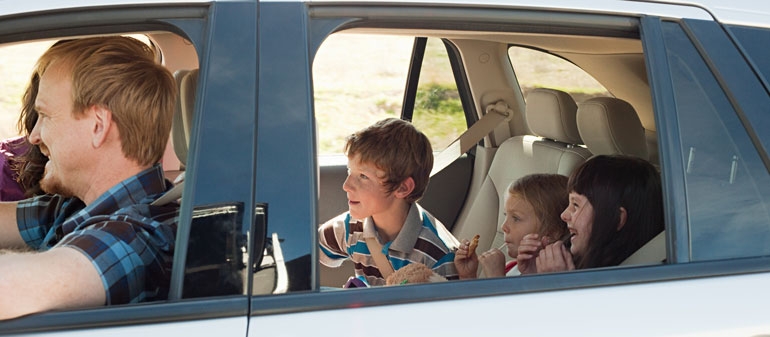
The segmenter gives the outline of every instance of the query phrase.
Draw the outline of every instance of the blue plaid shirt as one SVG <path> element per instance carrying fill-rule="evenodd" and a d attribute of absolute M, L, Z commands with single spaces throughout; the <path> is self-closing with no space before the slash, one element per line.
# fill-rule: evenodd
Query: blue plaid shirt
<path fill-rule="evenodd" d="M 122 304 L 166 299 L 168 292 L 176 229 L 178 205 L 158 206 L 148 205 L 173 186 L 165 180 L 161 166 L 157 164 L 114 186 L 87 207 L 78 198 L 67 198 L 57 195 L 45 195 L 21 201 L 17 209 L 17 220 L 21 236 L 30 247 L 43 251 L 56 247 L 70 247 L 79 250 L 92 260 L 101 277 L 106 293 L 106 304 Z"/>

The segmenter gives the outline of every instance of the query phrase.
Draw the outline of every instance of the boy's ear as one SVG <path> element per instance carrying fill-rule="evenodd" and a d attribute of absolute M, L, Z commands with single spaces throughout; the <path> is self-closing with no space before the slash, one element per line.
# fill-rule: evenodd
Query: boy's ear
<path fill-rule="evenodd" d="M 617 231 L 620 231 L 623 227 L 625 225 L 627 218 L 627 212 L 625 208 L 624 207 L 620 207 L 619 210 L 619 222 L 617 227 Z"/>
<path fill-rule="evenodd" d="M 394 192 L 395 196 L 398 198 L 403 199 L 410 195 L 414 189 L 415 187 L 415 183 L 412 177 L 408 177 L 400 183 L 398 187 Z"/>

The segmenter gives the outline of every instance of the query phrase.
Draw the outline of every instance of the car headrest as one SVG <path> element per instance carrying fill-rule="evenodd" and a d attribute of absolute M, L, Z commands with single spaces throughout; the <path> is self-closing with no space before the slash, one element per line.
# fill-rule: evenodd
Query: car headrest
<path fill-rule="evenodd" d="M 182 165 L 186 165 L 187 155 L 194 112 L 195 95 L 197 86 L 198 70 L 180 70 L 175 73 L 174 76 L 178 86 L 179 98 L 177 102 L 176 109 L 173 119 L 172 126 L 172 139 L 176 155 Z"/>
<path fill-rule="evenodd" d="M 609 97 L 594 97 L 580 104 L 577 113 L 577 125 L 585 145 L 594 155 L 607 155 L 618 154 L 633 155 L 648 161 L 649 157 L 644 129 L 634 108 L 627 102 L 620 99 Z"/>
<path fill-rule="evenodd" d="M 528 93 L 526 100 L 526 119 L 531 131 L 537 136 L 554 140 L 570 144 L 583 144 L 576 124 L 576 116 L 577 106 L 574 100 L 568 93 L 554 89 L 540 88 L 535 88 Z"/>

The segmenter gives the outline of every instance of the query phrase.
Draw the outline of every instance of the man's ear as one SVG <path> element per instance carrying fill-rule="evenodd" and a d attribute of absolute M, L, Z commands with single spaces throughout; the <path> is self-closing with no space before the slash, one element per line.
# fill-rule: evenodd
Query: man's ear
<path fill-rule="evenodd" d="M 413 191 L 415 187 L 415 183 L 412 177 L 408 177 L 399 184 L 398 188 L 394 192 L 396 197 L 402 199 L 403 199 L 410 195 Z"/>
<path fill-rule="evenodd" d="M 104 144 L 113 125 L 111 110 L 103 106 L 93 105 L 87 109 L 87 113 L 93 116 L 94 123 L 92 133 L 92 145 L 97 148 Z"/>
<path fill-rule="evenodd" d="M 622 229 L 626 222 L 627 218 L 627 212 L 625 208 L 624 207 L 620 207 L 619 210 L 619 222 L 617 227 L 617 231 L 619 231 Z"/>

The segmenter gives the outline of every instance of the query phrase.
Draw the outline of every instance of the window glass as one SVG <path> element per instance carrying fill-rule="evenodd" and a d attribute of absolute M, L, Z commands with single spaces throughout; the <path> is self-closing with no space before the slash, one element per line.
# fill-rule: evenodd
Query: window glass
<path fill-rule="evenodd" d="M 748 54 L 749 59 L 757 68 L 766 85 L 770 84 L 770 57 L 768 57 L 767 46 L 770 45 L 770 29 L 735 26 L 730 26 L 730 30 L 738 40 L 741 46 Z"/>
<path fill-rule="evenodd" d="M 434 151 L 439 151 L 445 148 L 461 134 L 467 128 L 467 124 L 446 48 L 440 39 L 428 38 L 417 90 L 413 118 L 413 123 L 419 129 L 425 131 L 430 139 Z"/>
<path fill-rule="evenodd" d="M 19 135 L 19 131 L 17 128 L 17 122 L 21 109 L 22 97 L 27 85 L 30 80 L 33 68 L 40 55 L 52 45 L 54 41 L 22 43 L 0 46 L 0 78 L 2 78 L 2 89 L 0 92 L 0 140 Z"/>
<path fill-rule="evenodd" d="M 318 136 L 318 153 L 322 155 L 342 154 L 346 136 L 387 117 L 400 117 L 414 40 L 412 36 L 393 36 L 362 34 L 338 33 L 327 38 L 319 49 L 313 63 L 314 106 Z M 412 122 L 430 138 L 434 151 L 443 149 L 466 129 L 466 123 L 446 49 L 440 39 L 429 38 L 422 67 Z"/>
<path fill-rule="evenodd" d="M 514 46 L 509 48 L 508 55 L 525 98 L 530 89 L 536 88 L 550 88 L 564 91 L 570 94 L 578 102 L 597 96 L 612 96 L 598 81 L 574 64 L 552 54 L 528 48 Z"/>
<path fill-rule="evenodd" d="M 682 155 L 686 170 L 685 177 L 690 233 L 692 261 L 768 255 L 770 251 L 770 202 L 770 178 L 733 107 L 704 61 L 678 25 L 674 23 L 664 23 L 663 29 L 670 67 L 681 137 Z"/>

